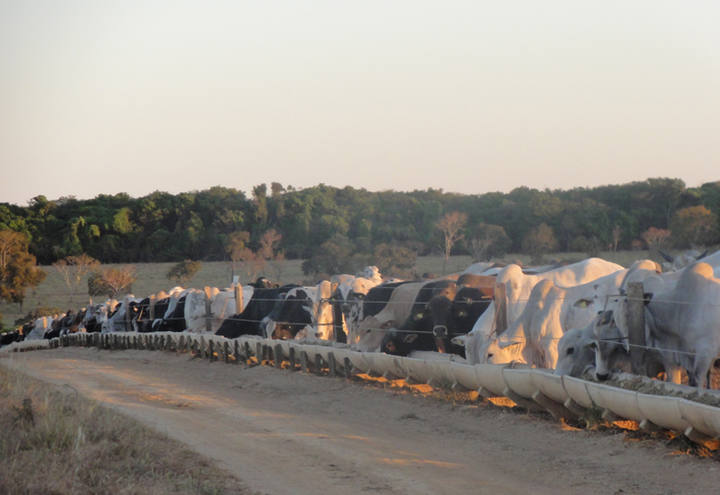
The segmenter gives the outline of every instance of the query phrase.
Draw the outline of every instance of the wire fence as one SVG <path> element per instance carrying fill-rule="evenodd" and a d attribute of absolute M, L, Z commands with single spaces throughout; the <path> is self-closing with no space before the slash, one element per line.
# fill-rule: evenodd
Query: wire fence
<path fill-rule="evenodd" d="M 571 301 L 575 303 L 591 297 L 604 299 L 611 298 L 621 298 L 627 301 L 641 301 L 645 303 L 658 303 L 697 306 L 720 307 L 720 299 L 716 302 L 706 301 L 699 302 L 695 301 L 660 297 L 635 298 L 619 293 L 611 293 L 609 294 L 593 294 L 588 296 L 584 294 L 578 294 L 552 297 L 552 301 Z M 434 288 L 427 289 L 421 288 L 408 294 L 408 298 L 390 300 L 376 300 L 361 298 L 346 299 L 334 297 L 314 299 L 313 303 L 379 305 L 386 306 L 395 304 L 402 305 L 423 305 L 427 303 L 425 299 L 417 301 L 415 296 L 425 291 L 435 292 L 434 295 L 443 296 L 442 290 Z M 494 298 L 489 296 L 478 299 L 474 298 L 462 298 L 458 302 L 470 304 L 493 302 Z M 507 302 L 511 304 L 526 303 L 540 299 L 528 296 L 507 298 Z M 287 298 L 262 298 L 250 297 L 247 301 L 266 302 L 275 303 L 285 301 Z M 42 295 L 57 296 L 68 296 L 68 293 L 48 293 Z M 133 297 L 133 302 L 138 303 L 144 299 Z M 122 303 L 124 298 L 115 299 L 118 304 Z M 92 305 L 97 306 L 107 304 L 105 302 Z M 193 289 L 201 292 L 201 289 Z M 163 298 L 156 301 L 170 298 Z"/>
<path fill-rule="evenodd" d="M 413 287 L 402 301 L 391 297 L 387 300 L 376 300 L 359 297 L 350 300 L 333 296 L 329 298 L 315 298 L 309 297 L 304 301 L 314 306 L 320 306 L 324 304 L 363 307 L 386 307 L 394 304 L 403 305 L 409 308 L 408 318 L 415 309 L 427 309 L 427 298 L 418 301 L 417 297 L 425 291 L 438 295 L 443 295 L 445 287 Z M 591 302 L 604 299 L 603 310 L 607 309 L 611 299 L 626 301 L 637 301 L 645 303 L 664 304 L 705 307 L 720 307 L 720 302 L 683 300 L 679 299 L 645 297 L 639 298 L 620 293 L 598 294 Z M 352 327 L 351 332 L 364 334 L 373 332 L 409 334 L 455 337 L 468 334 L 465 332 L 448 332 L 444 325 L 437 325 L 431 330 L 418 330 L 390 327 L 365 327 L 360 330 Z M 257 319 L 243 317 L 241 312 L 228 316 L 216 316 L 209 314 L 193 316 L 192 321 L 208 321 L 212 322 L 223 321 L 257 324 L 268 323 L 267 318 Z M 319 327 L 332 326 L 338 329 L 343 329 L 343 322 L 326 321 L 317 321 L 317 315 L 309 314 L 309 321 L 273 321 L 277 325 L 308 326 Z M 187 319 L 183 316 L 165 316 L 155 318 L 127 318 L 123 315 L 120 320 L 112 323 L 115 327 L 121 327 L 133 321 L 140 325 L 160 321 L 168 323 Z M 662 352 L 673 352 L 690 355 L 698 355 L 695 352 L 629 343 L 629 346 Z M 286 297 L 250 297 L 246 306 L 251 302 L 276 304 L 289 301 Z M 492 297 L 463 298 L 459 301 L 468 305 L 494 302 Z M 539 298 L 526 297 L 512 298 L 508 301 L 510 309 L 519 310 L 511 305 L 531 302 Z M 575 303 L 583 299 L 582 295 L 574 294 L 551 298 L 559 302 L 571 301 Z M 316 291 L 317 287 L 295 287 L 288 290 L 301 289 L 308 291 Z M 225 306 L 231 306 L 235 297 L 226 297 Z M 601 342 L 619 345 L 626 345 L 623 343 L 600 339 Z M 407 283 L 396 287 L 386 287 L 390 293 Z M 512 340 L 523 342 L 527 339 L 517 336 Z M 204 292 L 199 289 L 187 289 L 202 294 L 206 297 Z M 559 340 L 563 337 L 545 338 L 541 340 Z M 133 302 L 138 303 L 146 298 L 134 298 Z M 230 296 L 230 291 L 219 291 L 226 296 Z M 351 326 L 355 327 L 358 321 L 350 321 Z M 436 330 L 444 326 L 444 332 Z M 69 295 L 65 292 L 54 295 Z M 107 319 L 113 319 L 112 312 Z M 146 306 L 141 312 L 148 311 Z M 96 307 L 108 304 L 100 303 Z M 181 298 L 176 296 L 175 301 Z"/>

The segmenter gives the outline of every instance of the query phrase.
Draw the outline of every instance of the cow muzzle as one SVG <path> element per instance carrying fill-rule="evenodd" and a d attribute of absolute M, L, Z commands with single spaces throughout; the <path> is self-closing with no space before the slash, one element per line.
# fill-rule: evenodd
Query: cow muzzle
<path fill-rule="evenodd" d="M 446 326 L 444 325 L 435 325 L 433 328 L 432 333 L 435 338 L 437 338 L 444 339 L 448 337 L 448 330 Z"/>

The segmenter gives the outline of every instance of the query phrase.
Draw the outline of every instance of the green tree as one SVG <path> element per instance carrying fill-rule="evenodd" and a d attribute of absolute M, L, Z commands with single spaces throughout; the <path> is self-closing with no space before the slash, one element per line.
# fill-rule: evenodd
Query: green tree
<path fill-rule="evenodd" d="M 261 228 L 266 225 L 268 217 L 267 194 L 267 188 L 266 184 L 262 184 L 253 187 L 253 202 L 255 209 L 255 215 L 256 225 Z"/>
<path fill-rule="evenodd" d="M 483 223 L 479 223 L 473 230 L 472 236 L 470 238 L 470 248 L 475 261 L 489 260 L 494 257 L 501 256 L 508 252 L 512 244 L 511 240 L 506 233 L 502 226 Z"/>
<path fill-rule="evenodd" d="M 531 229 L 529 233 L 523 238 L 522 245 L 523 252 L 531 255 L 533 263 L 537 264 L 542 263 L 543 255 L 557 249 L 558 243 L 552 228 L 544 223 L 541 224 Z"/>
<path fill-rule="evenodd" d="M 302 267 L 303 273 L 307 275 L 320 273 L 325 274 L 335 274 L 347 272 L 352 272 L 358 268 L 358 264 L 362 265 L 363 261 L 353 257 L 353 246 L 348 238 L 341 234 L 337 234 L 323 243 L 316 249 L 311 257 L 302 263 Z"/>
<path fill-rule="evenodd" d="M 187 259 L 171 267 L 166 276 L 170 280 L 174 280 L 179 285 L 183 286 L 193 278 L 201 268 L 202 264 L 200 261 L 195 261 Z"/>
<path fill-rule="evenodd" d="M 415 274 L 416 257 L 417 258 L 416 252 L 406 247 L 394 244 L 381 243 L 377 246 L 373 253 L 372 261 L 380 270 L 383 276 L 391 276 L 405 278 L 413 278 Z"/>
<path fill-rule="evenodd" d="M 36 266 L 36 258 L 28 252 L 28 238 L 23 234 L 9 230 L 1 230 L 0 235 L 0 300 L 19 304 L 21 309 L 25 296 L 25 292 L 28 287 L 36 287 L 44 280 L 46 273 Z"/>
<path fill-rule="evenodd" d="M 679 209 L 673 217 L 671 223 L 671 228 L 673 243 L 678 247 L 684 248 L 709 245 L 714 243 L 718 238 L 717 216 L 704 206 L 701 205 Z"/>

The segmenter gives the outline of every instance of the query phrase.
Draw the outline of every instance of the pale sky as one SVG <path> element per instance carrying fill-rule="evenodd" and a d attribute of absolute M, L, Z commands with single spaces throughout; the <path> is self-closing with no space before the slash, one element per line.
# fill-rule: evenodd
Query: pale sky
<path fill-rule="evenodd" d="M 720 179 L 720 2 L 716 1 L 438 1 L 300 1 L 143 1 L 0 0 L 0 201 L 25 205 L 32 196 L 91 198 L 101 193 L 127 192 L 136 198 L 158 189 L 175 193 L 220 185 L 250 191 L 253 185 L 275 181 L 303 188 L 322 182 L 330 185 L 403 190 L 435 188 L 464 193 L 508 191 L 517 186 L 560 188 L 621 183 L 653 177 L 679 177 L 691 186 Z"/>

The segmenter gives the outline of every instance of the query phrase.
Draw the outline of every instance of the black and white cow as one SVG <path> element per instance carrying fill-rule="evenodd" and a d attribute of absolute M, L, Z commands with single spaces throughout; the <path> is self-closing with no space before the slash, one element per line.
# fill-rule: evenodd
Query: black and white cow
<path fill-rule="evenodd" d="M 344 331 L 337 332 L 334 317 L 335 312 L 331 302 L 332 284 L 328 281 L 322 281 L 316 286 L 294 288 L 287 293 L 283 301 L 279 302 L 261 325 L 264 335 L 272 338 L 285 340 L 300 339 L 335 341 L 339 334 L 344 336 Z"/>
<path fill-rule="evenodd" d="M 187 326 L 185 319 L 185 307 L 187 295 L 187 290 L 173 297 L 172 295 L 168 303 L 168 307 L 161 321 L 156 327 L 158 331 L 165 331 L 180 332 L 185 330 Z"/>
<path fill-rule="evenodd" d="M 398 289 L 402 286 L 406 286 L 412 292 L 414 282 L 405 281 L 387 282 L 370 289 L 365 297 L 359 298 L 359 304 L 350 304 L 350 311 L 347 319 L 348 335 L 348 344 L 361 351 L 378 351 L 384 334 L 376 330 L 383 325 L 392 325 L 394 321 L 394 313 L 386 315 L 396 308 L 400 314 L 404 311 L 396 301 L 389 305 L 394 295 L 397 299 L 399 294 L 409 291 Z M 404 321 L 407 315 L 398 317 Z M 376 320 L 379 313 L 382 321 Z"/>
<path fill-rule="evenodd" d="M 152 320 L 150 317 L 150 309 L 152 301 L 150 297 L 146 297 L 137 304 L 137 310 L 133 324 L 135 331 L 140 332 L 149 332 L 152 328 Z"/>
<path fill-rule="evenodd" d="M 346 342 L 350 331 L 348 327 L 357 323 L 357 318 L 362 304 L 369 291 L 383 282 L 379 269 L 375 266 L 367 266 L 355 275 L 342 274 L 331 277 L 330 281 L 332 289 L 332 299 L 334 330 L 333 340 L 339 342 Z"/>
<path fill-rule="evenodd" d="M 76 315 L 73 310 L 69 309 L 65 314 L 53 320 L 51 327 L 45 334 L 45 338 L 48 339 L 56 338 L 67 333 L 69 329 L 72 325 Z"/>
<path fill-rule="evenodd" d="M 265 317 L 270 313 L 278 302 L 284 299 L 287 292 L 299 286 L 297 285 L 287 285 L 277 288 L 260 288 L 254 289 L 250 300 L 240 314 L 236 314 L 226 319 L 221 325 L 216 334 L 228 338 L 236 338 L 242 335 L 262 335 L 262 329 L 260 324 Z"/>
<path fill-rule="evenodd" d="M 407 356 L 413 350 L 426 351 L 433 351 L 437 349 L 432 330 L 434 322 L 428 309 L 428 303 L 437 296 L 441 296 L 450 301 L 454 299 L 457 289 L 456 281 L 451 279 L 441 279 L 422 283 L 418 289 L 406 320 L 396 327 L 388 328 L 382 340 L 380 351 L 391 354 Z"/>
<path fill-rule="evenodd" d="M 130 295 L 123 297 L 123 301 L 118 303 L 105 321 L 101 325 L 101 333 L 132 331 L 133 329 L 132 321 L 137 319 L 137 314 L 139 311 L 139 304 L 142 299 L 137 299 Z"/>

